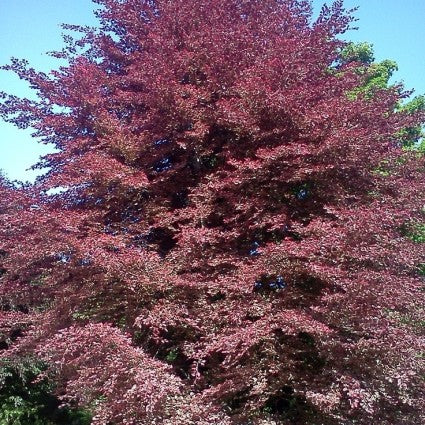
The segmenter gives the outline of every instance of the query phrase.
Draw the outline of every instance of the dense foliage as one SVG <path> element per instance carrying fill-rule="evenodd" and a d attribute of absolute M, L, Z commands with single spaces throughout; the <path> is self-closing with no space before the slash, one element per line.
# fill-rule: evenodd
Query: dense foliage
<path fill-rule="evenodd" d="M 87 425 L 91 423 L 91 416 L 86 412 L 61 407 L 61 403 L 59 399 L 52 394 L 54 389 L 48 379 L 44 378 L 40 379 L 40 376 L 45 369 L 44 365 L 33 359 L 25 359 L 17 363 L 11 362 L 7 362 L 0 368 L 0 424 L 3 425 L 82 425 Z"/>
<path fill-rule="evenodd" d="M 32 186 L 16 187 L 2 178 L 0 199 L 1 275 L 0 281 L 2 357 L 10 362 L 36 353 L 50 368 L 42 374 L 57 384 L 57 394 L 94 412 L 93 424 L 419 424 L 423 418 L 423 242 L 418 236 L 424 223 L 424 157 L 418 147 L 424 105 L 401 106 L 406 94 L 401 86 L 387 86 L 393 64 L 375 64 L 367 46 L 347 46 L 337 38 L 353 21 L 340 2 L 325 8 L 313 23 L 309 0 L 99 0 L 100 29 L 66 27 L 83 33 L 81 40 L 66 36 L 66 48 L 52 55 L 67 59 L 68 65 L 47 75 L 31 69 L 25 61 L 13 60 L 8 67 L 38 91 L 38 102 L 2 94 L 1 116 L 22 128 L 33 126 L 36 136 L 55 145 L 58 151 L 45 157 L 38 166 L 51 169 Z"/>

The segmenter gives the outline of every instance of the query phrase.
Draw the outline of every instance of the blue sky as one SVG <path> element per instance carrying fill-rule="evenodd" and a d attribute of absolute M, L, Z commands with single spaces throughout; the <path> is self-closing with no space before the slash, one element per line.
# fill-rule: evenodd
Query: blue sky
<path fill-rule="evenodd" d="M 425 0 L 345 0 L 346 8 L 361 7 L 356 13 L 358 30 L 347 33 L 346 38 L 355 41 L 367 41 L 374 44 L 376 60 L 393 59 L 398 63 L 399 69 L 394 81 L 403 81 L 408 89 L 416 88 L 416 94 L 425 93 Z M 0 0 L 0 64 L 7 64 L 11 56 L 28 59 L 31 65 L 38 70 L 47 71 L 58 66 L 58 62 L 46 55 L 45 51 L 60 50 L 62 44 L 60 23 L 96 25 L 96 21 L 92 12 L 94 6 L 90 0 Z M 0 121 L 0 168 L 12 179 L 32 181 L 37 173 L 26 169 L 35 163 L 40 155 L 49 151 L 49 147 L 38 144 L 31 136 L 31 130 L 18 130 L 11 125 Z M 25 84 L 9 73 L 0 70 L 0 90 L 21 96 L 32 96 Z M 314 0 L 314 5 L 317 12 L 324 0 Z"/>

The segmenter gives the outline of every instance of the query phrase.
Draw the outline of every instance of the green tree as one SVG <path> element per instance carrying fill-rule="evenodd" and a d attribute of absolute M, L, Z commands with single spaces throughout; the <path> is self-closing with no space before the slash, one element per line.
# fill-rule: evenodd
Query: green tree
<path fill-rule="evenodd" d="M 59 399 L 53 395 L 54 386 L 51 381 L 46 378 L 40 380 L 36 378 L 45 370 L 45 366 L 41 362 L 31 359 L 26 360 L 18 363 L 9 361 L 3 362 L 0 366 L 0 425 L 53 425 L 57 424 L 78 425 L 87 425 L 91 423 L 91 415 L 85 411 L 62 407 Z"/>
<path fill-rule="evenodd" d="M 424 126 L 422 122 L 422 125 L 417 125 L 410 127 L 406 127 L 401 133 L 401 137 L 404 147 L 408 149 L 414 149 L 418 151 L 421 155 L 425 154 Z M 400 105 L 399 110 L 405 112 L 410 115 L 414 114 L 418 112 L 425 111 L 425 95 L 420 95 L 415 97 L 411 100 L 404 104 Z"/>
<path fill-rule="evenodd" d="M 366 42 L 356 43 L 351 42 L 341 51 L 341 57 L 339 65 L 346 65 L 350 63 L 357 64 L 356 72 L 363 76 L 363 83 L 354 89 L 349 94 L 350 98 L 355 99 L 361 95 L 367 98 L 372 98 L 378 90 L 382 90 L 389 87 L 389 81 L 392 76 L 398 69 L 397 62 L 387 59 L 380 62 L 375 62 L 373 48 L 372 44 Z"/>
<path fill-rule="evenodd" d="M 378 90 L 382 90 L 391 87 L 390 80 L 394 73 L 398 70 L 398 66 L 395 61 L 387 59 L 380 62 L 375 62 L 373 44 L 366 42 L 362 42 L 358 43 L 350 42 L 342 49 L 340 56 L 339 66 L 346 65 L 350 63 L 358 63 L 357 72 L 365 77 L 363 83 L 349 93 L 350 98 L 354 99 L 361 95 L 367 98 L 372 98 Z M 407 149 L 414 149 L 421 153 L 425 153 L 424 130 L 423 124 L 407 127 L 400 132 L 400 139 L 403 145 Z M 398 111 L 410 115 L 425 111 L 425 95 L 418 95 L 404 103 L 400 102 L 398 105 Z"/>

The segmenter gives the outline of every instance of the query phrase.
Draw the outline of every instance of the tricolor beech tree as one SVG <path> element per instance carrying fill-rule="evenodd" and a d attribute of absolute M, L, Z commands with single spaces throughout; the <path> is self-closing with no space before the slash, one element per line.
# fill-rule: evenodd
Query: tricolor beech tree
<path fill-rule="evenodd" d="M 32 186 L 17 188 L 2 179 L 0 200 L 1 242 L 0 324 L 3 358 L 37 356 L 49 365 L 48 376 L 57 382 L 59 395 L 94 411 L 93 424 L 419 424 L 423 417 L 421 309 L 423 305 L 423 247 L 413 235 L 424 220 L 424 158 L 418 151 L 402 149 L 411 128 L 417 128 L 425 118 L 421 111 L 399 108 L 406 94 L 400 86 L 368 85 L 370 61 L 356 62 L 338 38 L 354 20 L 339 1 L 324 9 L 313 23 L 310 0 L 99 0 L 100 29 L 66 27 L 84 34 L 74 42 L 68 35 L 65 49 L 52 55 L 67 59 L 68 65 L 46 74 L 31 69 L 25 61 L 13 60 L 8 67 L 38 91 L 38 102 L 3 94 L 1 116 L 21 127 L 34 127 L 38 138 L 55 145 L 58 152 L 45 156 L 38 166 L 51 169 Z"/>

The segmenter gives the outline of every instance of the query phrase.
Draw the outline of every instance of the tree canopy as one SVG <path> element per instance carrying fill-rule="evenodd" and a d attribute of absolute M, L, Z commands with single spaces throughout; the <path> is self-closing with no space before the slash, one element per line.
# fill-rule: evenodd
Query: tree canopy
<path fill-rule="evenodd" d="M 423 418 L 423 302 L 424 246 L 417 234 L 424 221 L 424 155 L 416 148 L 425 117 L 422 99 L 403 107 L 408 94 L 401 85 L 387 85 L 394 66 L 391 62 L 375 64 L 371 48 L 343 43 L 340 38 L 354 19 L 340 1 L 325 7 L 314 22 L 310 0 L 98 0 L 99 29 L 69 26 L 64 50 L 52 53 L 69 64 L 47 74 L 34 71 L 26 61 L 13 59 L 8 67 L 36 89 L 38 101 L 2 94 L 1 116 L 21 128 L 34 127 L 36 136 L 56 146 L 57 152 L 45 156 L 37 166 L 50 168 L 33 186 L 16 187 L 4 178 L 0 179 L 0 319 L 1 357 L 8 361 L 37 355 L 48 368 L 42 375 L 55 382 L 58 395 L 93 412 L 93 424 L 342 424 L 418 424 Z"/>

